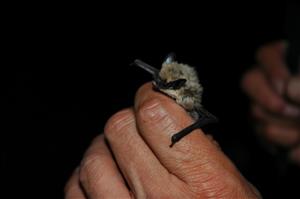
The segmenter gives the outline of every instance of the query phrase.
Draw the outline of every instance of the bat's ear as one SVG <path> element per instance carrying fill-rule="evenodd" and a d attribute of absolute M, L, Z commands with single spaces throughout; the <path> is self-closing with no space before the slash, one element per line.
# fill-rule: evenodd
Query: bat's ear
<path fill-rule="evenodd" d="M 169 64 L 175 61 L 175 57 L 176 57 L 174 52 L 172 52 L 168 54 L 164 61 L 164 63 Z"/>
<path fill-rule="evenodd" d="M 167 83 L 167 87 L 170 88 L 175 89 L 175 90 L 179 89 L 184 86 L 187 80 L 185 79 L 177 79 L 179 80 L 172 81 Z"/>

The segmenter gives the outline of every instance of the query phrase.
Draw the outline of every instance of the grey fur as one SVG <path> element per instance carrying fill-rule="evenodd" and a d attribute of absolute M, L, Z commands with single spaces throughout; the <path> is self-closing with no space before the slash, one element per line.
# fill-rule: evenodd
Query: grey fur
<path fill-rule="evenodd" d="M 160 71 L 153 67 L 145 63 L 140 60 L 135 60 L 133 64 L 138 66 L 144 69 L 153 75 L 154 80 L 153 83 L 154 87 L 161 92 L 164 93 L 172 98 L 188 112 L 195 122 L 189 126 L 183 129 L 179 132 L 172 135 L 170 147 L 171 147 L 185 136 L 192 132 L 194 129 L 199 128 L 212 123 L 216 123 L 218 120 L 215 116 L 202 107 L 201 103 L 202 99 L 203 88 L 199 81 L 196 70 L 192 67 L 186 64 L 179 63 L 174 60 L 174 54 L 169 54 L 162 66 Z"/>
<path fill-rule="evenodd" d="M 167 58 L 165 62 L 162 65 L 162 67 L 159 73 L 160 78 L 165 81 L 169 82 L 180 79 L 187 79 L 185 85 L 180 88 L 175 90 L 170 88 L 171 89 L 167 89 L 157 88 L 162 92 L 173 98 L 180 105 L 196 120 L 199 118 L 198 110 L 202 107 L 201 103 L 202 99 L 203 88 L 199 81 L 196 70 L 192 67 L 186 64 L 179 63 L 173 60 L 171 61 Z M 154 84 L 155 86 L 155 81 Z"/>

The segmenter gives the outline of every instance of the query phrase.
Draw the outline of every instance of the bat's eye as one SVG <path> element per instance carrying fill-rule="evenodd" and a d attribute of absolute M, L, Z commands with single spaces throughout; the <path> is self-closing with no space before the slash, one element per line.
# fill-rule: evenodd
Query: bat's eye
<path fill-rule="evenodd" d="M 157 87 L 162 89 L 166 89 L 167 88 L 166 85 L 167 84 L 165 80 L 161 79 L 161 76 L 160 78 L 157 74 L 157 76 L 154 76 L 154 80 Z"/>
<path fill-rule="evenodd" d="M 185 84 L 187 80 L 185 79 L 177 79 L 179 80 L 172 81 L 167 83 L 167 87 L 169 88 L 176 89 L 174 90 L 179 89 Z"/>

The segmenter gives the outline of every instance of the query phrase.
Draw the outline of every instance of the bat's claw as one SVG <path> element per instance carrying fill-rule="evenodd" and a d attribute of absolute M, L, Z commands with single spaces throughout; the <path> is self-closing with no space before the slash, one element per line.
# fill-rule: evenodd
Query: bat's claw
<path fill-rule="evenodd" d="M 208 124 L 215 123 L 219 122 L 218 121 L 217 117 L 210 113 L 204 109 L 200 109 L 202 110 L 199 112 L 203 113 L 200 118 L 200 119 L 196 121 L 196 122 L 189 126 L 177 133 L 173 135 L 172 134 L 170 147 L 173 147 L 175 143 L 179 141 L 185 136 L 192 132 L 194 130 L 198 128 L 200 128 Z"/>

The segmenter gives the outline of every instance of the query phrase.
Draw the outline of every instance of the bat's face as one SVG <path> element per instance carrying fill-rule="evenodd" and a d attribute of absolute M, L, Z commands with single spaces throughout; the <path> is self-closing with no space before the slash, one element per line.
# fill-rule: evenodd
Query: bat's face
<path fill-rule="evenodd" d="M 172 142 L 170 146 L 171 147 L 182 138 L 186 135 L 193 131 L 195 128 L 199 128 L 205 125 L 216 121 L 216 119 L 213 115 L 206 111 L 204 112 L 201 104 L 202 94 L 203 89 L 198 79 L 195 69 L 185 64 L 180 64 L 174 61 L 174 55 L 170 54 L 162 65 L 161 71 L 140 60 L 136 59 L 133 64 L 138 66 L 142 68 L 148 72 L 152 75 L 154 79 L 153 83 L 155 88 L 176 100 L 177 104 L 181 105 L 189 114 L 193 119 L 198 121 L 188 127 L 177 133 L 172 136 L 171 141 Z M 204 115 L 199 120 L 200 113 Z"/>
<path fill-rule="evenodd" d="M 154 80 L 156 81 L 154 82 L 157 87 L 161 89 L 166 89 L 177 90 L 183 88 L 187 80 L 181 67 L 177 67 L 180 65 L 176 62 L 171 62 L 173 63 L 163 63 L 162 67 L 158 75 L 160 76 Z"/>
<path fill-rule="evenodd" d="M 169 62 L 171 63 L 164 62 L 162 65 L 162 67 L 159 73 L 159 76 L 167 82 L 170 82 L 175 81 L 179 79 L 186 79 L 186 75 L 187 76 L 185 71 L 185 67 L 182 67 L 182 64 L 180 64 L 176 62 Z"/>
<path fill-rule="evenodd" d="M 199 83 L 197 75 L 195 69 L 185 64 L 181 64 L 174 61 L 170 62 L 164 62 L 161 69 L 159 73 L 159 77 L 154 79 L 154 86 L 167 95 L 176 100 L 177 103 L 181 105 L 187 110 L 191 110 L 196 107 L 200 106 L 201 100 L 202 88 Z"/>
<path fill-rule="evenodd" d="M 188 65 L 179 63 L 175 61 L 173 56 L 168 56 L 166 60 L 162 65 L 162 67 L 160 71 L 153 67 L 145 63 L 140 60 L 135 60 L 134 64 L 142 68 L 152 74 L 154 78 L 154 82 L 153 83 L 156 89 L 157 89 L 174 99 L 175 99 L 177 103 L 184 107 L 187 111 L 192 111 L 201 107 L 202 90 L 203 90 L 201 85 L 198 79 L 197 74 L 194 68 Z"/>
<path fill-rule="evenodd" d="M 181 90 L 183 89 L 187 81 L 184 75 L 184 71 L 179 67 L 177 62 L 173 62 L 169 63 L 164 62 L 161 69 L 159 73 L 159 77 L 154 80 L 154 86 L 171 97 L 176 99 L 178 95 L 180 95 Z"/>

